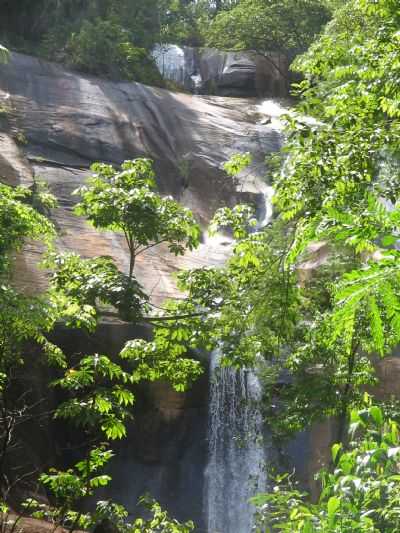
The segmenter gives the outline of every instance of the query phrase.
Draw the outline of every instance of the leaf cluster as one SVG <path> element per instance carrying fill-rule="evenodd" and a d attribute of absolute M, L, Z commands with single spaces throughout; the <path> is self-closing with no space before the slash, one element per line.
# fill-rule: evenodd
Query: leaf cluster
<path fill-rule="evenodd" d="M 381 408 L 367 400 L 367 404 L 360 410 L 352 410 L 350 418 L 350 436 L 352 440 L 347 450 L 339 443 L 332 446 L 333 469 L 319 472 L 319 477 L 322 483 L 322 491 L 318 502 L 313 504 L 290 483 L 291 479 L 287 476 L 281 476 L 272 492 L 256 496 L 252 501 L 258 508 L 259 527 L 266 524 L 266 531 L 295 532 L 307 533 L 326 532 L 344 533 L 352 531 L 363 532 L 394 532 L 398 530 L 400 522 L 399 507 L 399 482 L 398 465 L 400 449 L 399 430 L 396 422 L 385 417 Z M 255 529 L 260 532 L 265 529 Z"/>
<path fill-rule="evenodd" d="M 125 161 L 121 166 L 122 170 L 118 172 L 110 165 L 96 163 L 92 167 L 94 174 L 88 185 L 80 188 L 75 192 L 81 196 L 81 200 L 76 209 L 77 214 L 86 216 L 93 225 L 98 228 L 122 232 L 125 236 L 131 254 L 136 256 L 151 247 L 163 243 L 167 243 L 169 250 L 176 255 L 182 255 L 186 249 L 193 249 L 198 245 L 200 232 L 191 212 L 168 197 L 162 198 L 155 190 L 154 172 L 151 161 L 147 159 L 137 159 L 133 161 Z"/>

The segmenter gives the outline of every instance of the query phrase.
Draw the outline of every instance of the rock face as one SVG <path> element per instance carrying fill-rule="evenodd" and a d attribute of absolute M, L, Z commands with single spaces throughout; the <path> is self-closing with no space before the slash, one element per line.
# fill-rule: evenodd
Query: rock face
<path fill-rule="evenodd" d="M 5 183 L 31 185 L 34 178 L 42 177 L 59 200 L 59 207 L 51 214 L 59 233 L 57 245 L 60 250 L 75 250 L 85 257 L 108 255 L 114 257 L 120 268 L 126 272 L 128 255 L 122 236 L 109 232 L 98 232 L 72 213 L 74 200 L 70 193 L 85 182 L 91 162 L 100 160 L 118 165 L 122 160 L 143 156 L 154 159 L 160 192 L 172 195 L 192 210 L 204 226 L 219 206 L 236 204 L 241 201 L 254 201 L 262 217 L 265 212 L 265 194 L 270 191 L 261 178 L 265 154 L 278 150 L 282 139 L 276 123 L 266 124 L 260 117 L 256 101 L 178 94 L 133 83 L 114 83 L 70 72 L 57 65 L 14 53 L 9 64 L 0 66 L 0 102 L 9 108 L 7 115 L 0 116 L 0 177 Z M 203 474 L 206 458 L 207 380 L 199 381 L 186 395 L 178 395 L 162 384 L 139 391 L 136 417 L 120 455 L 121 459 L 112 466 L 117 494 L 131 507 L 136 503 L 136 497 L 148 490 L 181 519 L 192 518 L 201 525 L 202 510 Z M 178 269 L 223 263 L 229 250 L 229 238 L 208 239 L 205 235 L 200 249 L 181 258 L 172 257 L 164 248 L 154 248 L 137 262 L 137 277 L 156 303 L 176 292 L 170 274 Z M 108 323 L 102 326 L 91 344 L 77 334 L 57 332 L 58 338 L 67 351 L 111 353 L 120 349 L 125 341 L 147 332 L 125 331 L 120 324 Z M 40 249 L 28 244 L 18 259 L 15 274 L 17 283 L 29 293 L 46 286 L 46 274 L 36 267 Z M 230 179 L 222 170 L 222 165 L 234 153 L 249 151 L 254 155 L 253 167 L 237 180 Z M 68 439 L 63 428 L 56 427 L 53 434 Z M 73 463 L 77 458 L 70 456 L 68 462 Z"/>
<path fill-rule="evenodd" d="M 190 92 L 200 94 L 209 94 L 227 96 L 266 96 L 273 97 L 288 95 L 288 65 L 287 58 L 277 53 L 271 53 L 264 56 L 250 51 L 226 52 L 210 48 L 201 48 L 182 47 L 167 44 L 157 46 L 152 53 L 160 72 L 166 80 L 170 80 L 183 87 Z"/>
<path fill-rule="evenodd" d="M 0 67 L 0 102 L 7 101 L 10 108 L 8 116 L 2 118 L 0 138 L 0 170 L 3 180 L 11 184 L 31 184 L 34 177 L 42 177 L 59 200 L 59 207 L 52 216 L 59 230 L 59 249 L 74 249 L 84 256 L 109 255 L 115 258 L 122 270 L 127 269 L 127 256 L 122 236 L 110 233 L 100 233 L 72 214 L 73 200 L 70 193 L 85 181 L 91 162 L 100 160 L 118 165 L 122 160 L 142 156 L 154 159 L 160 192 L 171 195 L 192 209 L 200 222 L 206 223 L 218 207 L 250 200 L 263 209 L 263 195 L 267 187 L 259 178 L 265 154 L 275 151 L 280 147 L 280 132 L 275 126 L 257 123 L 258 117 L 255 101 L 193 96 L 174 93 L 133 83 L 114 83 L 91 77 L 80 76 L 57 65 L 14 53 L 10 64 Z M 161 247 L 142 257 L 137 266 L 137 276 L 158 301 L 175 290 L 168 272 L 193 265 L 221 263 L 226 255 L 226 247 L 220 241 L 208 240 L 194 253 L 178 259 L 170 255 Z M 247 172 L 245 179 L 234 181 L 223 172 L 222 165 L 232 154 L 246 151 L 254 154 L 254 171 Z M 32 267 L 38 251 L 29 247 L 18 265 L 19 276 L 28 289 L 39 288 L 44 276 Z"/>

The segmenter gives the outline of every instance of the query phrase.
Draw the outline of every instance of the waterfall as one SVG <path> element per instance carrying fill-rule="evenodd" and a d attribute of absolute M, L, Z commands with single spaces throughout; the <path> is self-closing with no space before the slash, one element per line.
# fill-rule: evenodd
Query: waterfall
<path fill-rule="evenodd" d="M 153 51 L 153 57 L 160 72 L 167 79 L 172 80 L 179 84 L 184 85 L 186 72 L 185 65 L 185 54 L 183 49 L 176 45 L 157 45 Z"/>
<path fill-rule="evenodd" d="M 156 45 L 152 51 L 152 55 L 159 71 L 166 80 L 171 80 L 183 88 L 196 93 L 201 88 L 202 80 L 200 73 L 198 71 L 195 49 L 188 47 L 182 47 L 171 44 Z"/>
<path fill-rule="evenodd" d="M 265 491 L 267 486 L 267 477 L 265 469 L 266 451 L 264 444 L 262 416 L 257 405 L 261 397 L 261 388 L 256 373 L 245 369 L 237 370 L 219 365 L 220 356 L 218 352 L 214 352 L 211 358 L 208 426 L 209 452 L 209 459 L 206 471 L 206 496 L 208 533 L 250 533 L 253 525 L 253 508 L 248 502 L 249 498 L 258 492 Z"/>

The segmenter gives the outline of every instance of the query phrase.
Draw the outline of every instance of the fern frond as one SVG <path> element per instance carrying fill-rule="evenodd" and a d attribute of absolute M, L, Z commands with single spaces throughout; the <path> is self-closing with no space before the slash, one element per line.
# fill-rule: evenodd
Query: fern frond
<path fill-rule="evenodd" d="M 399 262 L 400 256 L 398 252 L 392 251 L 390 257 L 388 254 L 381 262 L 371 262 L 363 269 L 353 271 L 344 275 L 342 279 L 336 286 L 334 292 L 334 311 L 332 316 L 335 326 L 333 335 L 335 339 L 343 335 L 348 342 L 349 331 L 359 316 L 365 317 L 368 321 L 368 326 L 366 330 L 371 349 L 382 355 L 400 340 L 400 266 Z"/>

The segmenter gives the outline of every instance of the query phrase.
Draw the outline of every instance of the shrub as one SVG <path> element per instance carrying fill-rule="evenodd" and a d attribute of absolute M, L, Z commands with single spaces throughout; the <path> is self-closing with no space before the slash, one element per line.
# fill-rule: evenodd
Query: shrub
<path fill-rule="evenodd" d="M 359 411 L 355 410 L 351 411 L 349 431 L 350 443 L 346 448 L 341 442 L 332 446 L 332 464 L 330 470 L 321 470 L 318 476 L 322 483 L 322 490 L 319 501 L 313 505 L 306 494 L 300 493 L 290 482 L 290 476 L 286 475 L 280 477 L 277 484 L 270 493 L 259 495 L 251 500 L 258 507 L 256 532 L 265 531 L 287 533 L 348 533 L 352 532 L 379 533 L 397 533 L 400 527 L 400 476 L 399 472 L 400 440 L 399 426 L 395 421 L 385 416 L 384 410 L 373 404 L 366 395 L 366 406 Z"/>

